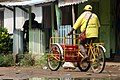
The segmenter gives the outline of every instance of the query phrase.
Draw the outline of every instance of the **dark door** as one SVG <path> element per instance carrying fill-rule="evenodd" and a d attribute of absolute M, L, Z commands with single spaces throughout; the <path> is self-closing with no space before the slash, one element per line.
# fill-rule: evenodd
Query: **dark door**
<path fill-rule="evenodd" d="M 49 47 L 49 40 L 52 35 L 52 24 L 51 20 L 52 22 L 51 13 L 51 6 L 50 5 L 48 6 L 43 6 L 42 11 L 43 9 L 43 14 L 42 12 L 43 16 L 43 19 L 42 24 L 44 29 L 45 35 L 45 46 L 47 50 Z"/>
<path fill-rule="evenodd" d="M 117 54 L 120 54 L 120 0 L 117 0 L 116 3 L 116 33 L 117 45 L 116 43 L 117 49 Z"/>

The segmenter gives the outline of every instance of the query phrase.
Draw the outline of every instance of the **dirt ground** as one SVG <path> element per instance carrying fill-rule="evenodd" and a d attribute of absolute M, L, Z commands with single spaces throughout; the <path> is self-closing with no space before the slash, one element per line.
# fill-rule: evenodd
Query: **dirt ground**
<path fill-rule="evenodd" d="M 68 69 L 66 70 L 61 67 L 61 68 L 57 70 L 59 71 L 52 71 L 49 69 L 43 69 L 39 67 L 20 67 L 16 66 L 10 67 L 0 67 L 0 79 L 17 79 L 15 78 L 20 79 L 35 78 L 37 77 L 38 78 L 44 77 L 49 78 L 60 78 L 69 77 L 73 78 L 86 77 L 119 77 L 120 75 L 120 65 L 118 65 L 112 63 L 110 63 L 114 65 L 106 65 L 105 69 L 102 73 L 98 74 L 93 73 L 90 69 L 88 72 L 79 72 L 81 71 L 77 68 L 74 70 L 68 70 Z"/>

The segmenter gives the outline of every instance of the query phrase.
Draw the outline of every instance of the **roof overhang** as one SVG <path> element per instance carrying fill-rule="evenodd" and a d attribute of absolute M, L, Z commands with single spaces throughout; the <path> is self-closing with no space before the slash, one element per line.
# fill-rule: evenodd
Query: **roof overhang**
<path fill-rule="evenodd" d="M 27 1 L 15 2 L 1 2 L 0 4 L 4 6 L 32 6 L 33 5 L 46 3 L 50 2 L 54 2 L 56 0 L 29 0 Z"/>
<path fill-rule="evenodd" d="M 18 2 L 25 1 L 27 0 L 0 0 L 0 2 Z"/>
<path fill-rule="evenodd" d="M 58 0 L 58 6 L 61 7 L 71 5 L 82 3 L 86 2 L 84 1 L 89 1 L 87 0 Z"/>

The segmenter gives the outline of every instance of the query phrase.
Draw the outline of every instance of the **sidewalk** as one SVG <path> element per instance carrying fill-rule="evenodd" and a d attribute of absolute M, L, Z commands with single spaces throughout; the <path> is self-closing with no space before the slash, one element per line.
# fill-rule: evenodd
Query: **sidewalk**
<path fill-rule="evenodd" d="M 120 54 L 117 54 L 115 55 L 110 58 L 106 59 L 106 65 L 113 65 L 120 66 Z"/>
<path fill-rule="evenodd" d="M 106 62 L 106 66 L 107 65 L 111 66 L 109 65 L 113 66 L 111 65 L 120 66 L 120 62 Z"/>

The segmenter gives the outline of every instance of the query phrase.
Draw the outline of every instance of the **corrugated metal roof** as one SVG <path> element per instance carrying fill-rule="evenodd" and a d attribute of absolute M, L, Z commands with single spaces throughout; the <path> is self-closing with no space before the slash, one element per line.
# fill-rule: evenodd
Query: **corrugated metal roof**
<path fill-rule="evenodd" d="M 0 2 L 18 2 L 25 1 L 27 0 L 0 0 Z"/>
<path fill-rule="evenodd" d="M 60 7 L 70 5 L 76 4 L 83 3 L 86 1 L 89 1 L 87 0 L 58 0 L 58 6 Z"/>
<path fill-rule="evenodd" d="M 29 5 L 29 6 L 37 4 L 45 3 L 50 2 L 54 2 L 56 0 L 30 0 L 26 1 L 16 2 L 2 2 L 0 3 L 1 5 L 10 6 L 20 6 Z"/>

